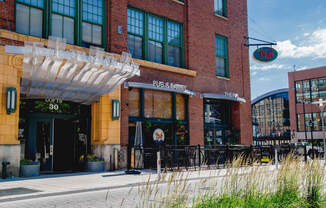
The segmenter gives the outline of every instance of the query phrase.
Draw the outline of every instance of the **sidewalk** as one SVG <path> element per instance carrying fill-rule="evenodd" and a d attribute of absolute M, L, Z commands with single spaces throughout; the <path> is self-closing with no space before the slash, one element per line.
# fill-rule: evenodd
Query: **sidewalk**
<path fill-rule="evenodd" d="M 157 180 L 158 178 L 157 174 L 153 171 L 144 171 L 139 175 L 126 175 L 123 170 L 118 171 L 97 173 L 85 173 L 85 172 L 68 174 L 42 175 L 38 177 L 24 179 L 20 178 L 5 180 L 0 180 L 0 202 L 6 202 L 52 196 L 63 195 L 103 190 L 117 189 L 120 188 L 144 185 L 149 181 L 153 182 Z M 216 169 L 214 170 L 207 170 L 182 172 L 183 178 L 187 178 L 189 180 L 197 180 L 216 177 L 223 177 L 225 174 L 225 169 Z M 275 170 L 275 166 L 265 166 L 267 172 Z M 173 174 L 171 171 L 166 174 Z"/>

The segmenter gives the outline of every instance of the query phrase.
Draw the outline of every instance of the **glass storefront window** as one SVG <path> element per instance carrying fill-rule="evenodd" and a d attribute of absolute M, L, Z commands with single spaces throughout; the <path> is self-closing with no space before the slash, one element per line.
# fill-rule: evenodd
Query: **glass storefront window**
<path fill-rule="evenodd" d="M 136 88 L 132 88 L 129 92 L 128 101 L 128 108 L 129 116 L 135 117 L 139 117 L 140 115 L 140 89 Z"/>
<path fill-rule="evenodd" d="M 157 118 L 172 119 L 172 93 L 159 91 L 151 90 L 145 90 L 144 93 L 144 103 L 145 107 L 144 111 L 145 115 L 144 114 L 145 118 Z"/>
<path fill-rule="evenodd" d="M 179 120 L 186 120 L 186 112 L 185 108 L 186 110 L 185 101 L 185 96 L 181 94 L 176 94 L 176 119 Z"/>
<path fill-rule="evenodd" d="M 217 123 L 222 124 L 229 123 L 229 118 L 230 112 L 228 107 L 227 102 L 223 101 L 215 101 L 215 102 L 210 100 L 209 102 L 204 104 L 205 123 Z"/>
<path fill-rule="evenodd" d="M 130 88 L 129 91 L 128 103 L 129 121 L 129 138 L 130 142 L 133 141 L 135 132 L 135 122 L 141 122 L 142 124 L 144 147 L 149 147 L 156 146 L 153 141 L 153 133 L 156 128 L 161 128 L 165 134 L 165 139 L 164 144 L 169 145 L 189 145 L 189 137 L 187 121 L 187 96 L 182 94 L 170 92 L 155 90 L 136 88 Z"/>
<path fill-rule="evenodd" d="M 229 143 L 231 138 L 236 135 L 231 135 L 231 120 L 232 120 L 231 115 L 231 103 L 227 101 L 218 100 L 210 99 L 204 99 L 204 127 L 205 145 L 209 146 Z"/>

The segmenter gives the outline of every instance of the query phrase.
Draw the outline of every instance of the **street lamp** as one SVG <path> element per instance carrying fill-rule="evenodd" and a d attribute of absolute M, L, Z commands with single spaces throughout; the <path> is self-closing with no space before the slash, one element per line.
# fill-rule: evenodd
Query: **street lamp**
<path fill-rule="evenodd" d="M 325 152 L 326 148 L 325 137 L 324 128 L 324 124 L 323 113 L 324 105 L 326 102 L 326 100 L 324 100 L 320 98 L 318 102 L 313 102 L 314 104 L 318 104 L 321 112 L 321 115 L 320 115 L 322 122 L 322 132 L 323 140 L 324 150 L 323 148 L 324 152 L 324 160 L 326 160 L 326 150 Z"/>

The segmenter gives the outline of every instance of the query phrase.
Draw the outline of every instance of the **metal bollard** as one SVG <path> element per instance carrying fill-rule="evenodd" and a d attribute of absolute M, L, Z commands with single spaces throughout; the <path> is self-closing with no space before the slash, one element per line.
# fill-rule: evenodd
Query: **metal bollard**
<path fill-rule="evenodd" d="M 10 165 L 10 162 L 4 161 L 2 163 L 2 178 L 4 179 L 8 177 L 7 174 L 7 166 Z"/>
<path fill-rule="evenodd" d="M 117 170 L 118 170 L 118 160 L 119 162 L 118 155 L 118 149 L 114 149 L 114 169 Z"/>
<path fill-rule="evenodd" d="M 160 177 L 161 171 L 161 162 L 160 151 L 158 151 L 157 154 L 157 171 L 158 177 Z"/>
<path fill-rule="evenodd" d="M 277 170 L 278 168 L 278 152 L 276 148 L 275 149 L 275 164 Z"/>

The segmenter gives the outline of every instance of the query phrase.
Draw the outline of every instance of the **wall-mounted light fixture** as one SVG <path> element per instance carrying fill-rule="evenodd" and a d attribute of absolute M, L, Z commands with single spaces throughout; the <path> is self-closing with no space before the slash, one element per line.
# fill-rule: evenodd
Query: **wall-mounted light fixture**
<path fill-rule="evenodd" d="M 112 101 L 112 120 L 118 120 L 120 117 L 120 101 L 116 99 L 115 99 L 113 100 Z"/>
<path fill-rule="evenodd" d="M 6 93 L 6 106 L 7 114 L 14 113 L 16 111 L 17 99 L 17 91 L 15 87 L 8 87 Z"/>

